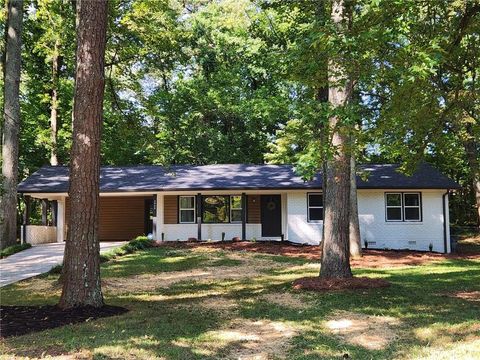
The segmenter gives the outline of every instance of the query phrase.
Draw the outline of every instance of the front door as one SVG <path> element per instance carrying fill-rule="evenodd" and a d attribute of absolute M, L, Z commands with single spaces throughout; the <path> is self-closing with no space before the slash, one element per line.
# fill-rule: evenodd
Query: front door
<path fill-rule="evenodd" d="M 261 195 L 261 215 L 262 233 L 262 237 L 280 237 L 282 232 L 281 219 L 281 195 Z"/>

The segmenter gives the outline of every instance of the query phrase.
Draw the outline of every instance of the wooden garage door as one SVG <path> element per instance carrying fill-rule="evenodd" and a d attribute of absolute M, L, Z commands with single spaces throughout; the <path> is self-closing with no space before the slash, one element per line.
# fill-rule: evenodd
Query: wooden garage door
<path fill-rule="evenodd" d="M 100 197 L 100 219 L 99 234 L 100 240 L 130 240 L 145 233 L 145 199 L 152 197 L 137 197 L 129 196 L 127 197 Z M 70 205 L 67 197 L 66 208 L 67 225 L 70 217 Z"/>

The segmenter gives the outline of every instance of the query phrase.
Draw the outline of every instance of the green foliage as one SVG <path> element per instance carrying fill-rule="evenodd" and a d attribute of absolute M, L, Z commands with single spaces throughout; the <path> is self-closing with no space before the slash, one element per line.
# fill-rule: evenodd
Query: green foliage
<path fill-rule="evenodd" d="M 134 252 L 147 249 L 153 246 L 153 241 L 144 236 L 140 236 L 119 247 L 114 249 L 100 255 L 101 262 L 105 262 L 129 254 L 134 253 Z"/>
<path fill-rule="evenodd" d="M 4 249 L 0 251 L 0 259 L 3 258 L 7 257 L 16 253 L 22 251 L 26 249 L 31 248 L 32 245 L 27 243 L 23 244 L 18 244 L 7 247 Z"/>
<path fill-rule="evenodd" d="M 339 116 L 339 126 L 355 139 L 351 150 L 357 154 L 357 161 L 400 162 L 404 172 L 411 173 L 421 160 L 431 162 L 462 185 L 462 190 L 452 198 L 453 220 L 459 223 L 475 222 L 473 178 L 479 175 L 465 149 L 468 143 L 476 142 L 477 158 L 480 133 L 478 84 L 480 43 L 479 1 L 462 0 L 448 1 L 438 0 L 420 1 L 358 0 L 352 8 L 352 20 L 347 32 L 339 33 L 330 20 L 331 2 L 267 0 L 229 0 L 217 1 L 195 0 L 114 0 L 109 2 L 110 10 L 106 56 L 103 134 L 101 147 L 102 164 L 115 165 L 141 164 L 292 163 L 305 179 L 309 179 L 336 150 L 329 145 L 328 118 Z M 48 162 L 51 143 L 49 124 L 52 87 L 58 86 L 59 110 L 58 158 L 63 165 L 69 162 L 75 54 L 75 18 L 72 3 L 66 0 L 38 0 L 30 3 L 24 25 L 21 97 L 22 123 L 20 154 L 21 177 L 26 176 Z M 326 100 L 328 86 L 344 84 L 329 84 L 327 70 L 329 58 L 345 68 L 346 77 L 355 82 L 354 98 L 346 107 L 331 109 Z M 56 48 L 61 62 L 58 83 L 52 77 L 52 59 Z M 4 22 L 0 21 L 0 34 L 4 32 Z"/>

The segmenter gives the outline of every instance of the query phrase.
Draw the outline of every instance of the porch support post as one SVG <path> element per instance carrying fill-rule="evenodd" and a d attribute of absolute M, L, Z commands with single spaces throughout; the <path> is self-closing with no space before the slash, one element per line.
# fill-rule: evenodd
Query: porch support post
<path fill-rule="evenodd" d="M 197 240 L 200 241 L 202 240 L 202 228 L 201 230 L 202 224 L 202 218 L 201 211 L 202 213 L 201 204 L 201 193 L 198 193 L 196 197 L 197 213 L 197 224 L 198 228 L 197 233 Z"/>
<path fill-rule="evenodd" d="M 57 226 L 57 220 L 58 208 L 58 204 L 57 200 L 52 200 L 54 201 L 51 201 L 50 205 L 52 213 L 52 224 L 53 226 Z"/>
<path fill-rule="evenodd" d="M 42 215 L 42 225 L 45 226 L 47 225 L 47 214 L 48 204 L 46 199 L 42 199 L 41 201 Z"/>
<path fill-rule="evenodd" d="M 154 240 L 157 240 L 157 220 L 156 213 L 157 215 L 158 198 L 157 194 L 154 194 L 153 197 L 153 212 L 155 215 L 152 220 L 152 236 Z"/>
<path fill-rule="evenodd" d="M 156 214 L 155 218 L 156 226 L 155 225 L 156 232 L 154 233 L 155 237 L 154 237 L 157 241 L 161 241 L 165 240 L 165 236 L 164 217 L 164 197 L 163 193 L 160 193 L 156 195 Z"/>
<path fill-rule="evenodd" d="M 247 198 L 245 193 L 242 193 L 241 197 L 242 215 L 242 240 L 245 241 L 246 239 L 246 216 Z"/>
<path fill-rule="evenodd" d="M 62 242 L 66 239 L 64 238 L 65 220 L 65 199 L 63 199 L 57 202 L 57 219 L 56 236 L 57 242 Z"/>
<path fill-rule="evenodd" d="M 30 218 L 31 202 L 30 204 L 31 197 L 27 195 L 28 196 L 24 196 L 25 204 L 25 206 L 23 216 L 23 226 L 22 239 L 22 243 L 26 244 L 26 236 L 27 224 L 28 226 L 30 222 Z"/>

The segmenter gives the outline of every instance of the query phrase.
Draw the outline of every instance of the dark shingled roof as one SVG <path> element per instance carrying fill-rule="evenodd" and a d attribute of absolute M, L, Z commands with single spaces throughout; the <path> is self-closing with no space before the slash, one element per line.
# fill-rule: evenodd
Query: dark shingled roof
<path fill-rule="evenodd" d="M 101 167 L 100 192 L 139 192 L 177 190 L 276 189 L 322 189 L 322 178 L 319 174 L 311 181 L 306 182 L 295 173 L 293 165 L 258 165 L 236 164 L 198 166 L 182 165 L 167 167 L 151 165 L 147 166 Z M 460 186 L 442 174 L 433 167 L 427 164 L 422 164 L 412 176 L 407 176 L 397 172 L 399 165 L 389 164 L 372 164 L 359 167 L 366 176 L 357 177 L 357 186 L 361 189 L 454 189 Z M 68 167 L 60 166 L 44 166 L 21 183 L 18 189 L 19 193 L 64 193 L 68 191 Z"/>

